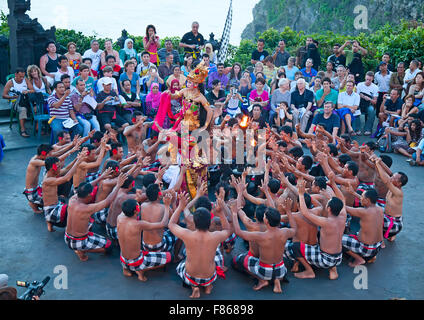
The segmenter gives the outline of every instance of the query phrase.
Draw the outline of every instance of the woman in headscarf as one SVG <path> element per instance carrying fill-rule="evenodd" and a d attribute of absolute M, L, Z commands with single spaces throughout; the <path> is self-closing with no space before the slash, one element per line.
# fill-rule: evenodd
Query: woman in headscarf
<path fill-rule="evenodd" d="M 122 64 L 126 62 L 128 60 L 134 57 L 135 58 L 136 58 L 138 63 L 140 62 L 138 59 L 136 50 L 134 48 L 134 43 L 132 39 L 128 38 L 125 40 L 124 47 L 124 48 L 119 51 L 119 55 L 121 63 Z M 123 67 L 123 66 L 124 65 L 120 66 Z"/>
<path fill-rule="evenodd" d="M 156 115 L 158 112 L 159 107 L 160 103 L 161 92 L 159 90 L 159 84 L 157 83 L 152 83 L 150 87 L 150 92 L 147 94 L 146 99 L 146 113 L 147 117 L 151 120 L 155 119 Z"/>

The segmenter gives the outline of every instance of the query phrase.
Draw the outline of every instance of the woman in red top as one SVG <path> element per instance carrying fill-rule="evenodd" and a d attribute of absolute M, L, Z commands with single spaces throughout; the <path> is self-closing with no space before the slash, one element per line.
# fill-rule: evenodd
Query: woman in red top
<path fill-rule="evenodd" d="M 154 26 L 152 25 L 148 25 L 146 29 L 146 37 L 144 37 L 143 42 L 144 48 L 150 55 L 150 62 L 156 65 L 158 67 L 160 63 L 159 58 L 157 52 L 160 46 L 159 38 L 156 34 L 156 30 Z"/>

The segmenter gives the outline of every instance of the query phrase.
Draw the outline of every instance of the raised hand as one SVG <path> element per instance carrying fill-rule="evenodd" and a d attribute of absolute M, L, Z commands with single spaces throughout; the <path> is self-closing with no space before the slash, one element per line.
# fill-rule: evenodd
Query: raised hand
<path fill-rule="evenodd" d="M 128 173 L 122 173 L 118 176 L 117 185 L 119 188 L 122 187 L 122 186 L 125 182 L 128 177 Z"/>
<path fill-rule="evenodd" d="M 178 194 L 179 206 L 182 209 L 184 209 L 187 205 L 189 201 L 189 197 L 188 193 L 184 192 Z"/>
<path fill-rule="evenodd" d="M 171 196 L 173 195 L 169 192 L 165 194 L 163 198 L 163 202 L 165 206 L 170 207 L 170 204 L 171 206 L 173 196 Z"/>
<path fill-rule="evenodd" d="M 109 178 L 109 176 L 111 176 L 113 171 L 112 168 L 108 167 L 110 168 L 108 168 L 101 174 L 101 178 L 104 179 Z"/>
<path fill-rule="evenodd" d="M 297 184 L 299 194 L 304 194 L 306 189 L 306 184 L 304 179 L 303 178 L 299 178 Z"/>

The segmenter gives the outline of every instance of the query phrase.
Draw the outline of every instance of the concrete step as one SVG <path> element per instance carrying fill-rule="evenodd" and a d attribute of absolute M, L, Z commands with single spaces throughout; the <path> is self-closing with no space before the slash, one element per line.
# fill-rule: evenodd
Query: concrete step
<path fill-rule="evenodd" d="M 0 125 L 4 125 L 5 124 L 9 125 L 10 121 L 10 117 L 9 115 L 3 116 L 2 116 L 0 112 Z M 12 121 L 12 123 L 17 123 L 17 121 L 15 117 Z"/>
<path fill-rule="evenodd" d="M 18 150 L 23 149 L 34 148 L 34 150 L 41 144 L 45 143 L 49 143 L 50 139 L 50 134 L 41 136 L 41 139 L 37 139 L 37 135 L 33 136 L 33 131 L 32 124 L 28 122 L 26 124 L 27 131 L 31 136 L 27 138 L 22 137 L 19 133 L 18 124 L 16 123 L 12 124 L 12 129 L 9 128 L 9 122 L 4 124 L 0 124 L 0 134 L 2 135 L 6 145 L 3 151 L 7 152 L 8 151 Z"/>

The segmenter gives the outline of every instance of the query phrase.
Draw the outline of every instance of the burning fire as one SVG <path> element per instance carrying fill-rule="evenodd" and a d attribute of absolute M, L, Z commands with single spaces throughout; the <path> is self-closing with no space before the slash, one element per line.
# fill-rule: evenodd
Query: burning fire
<path fill-rule="evenodd" d="M 246 116 L 243 116 L 242 120 L 239 125 L 242 128 L 246 128 L 248 125 L 248 116 L 244 115 Z"/>

